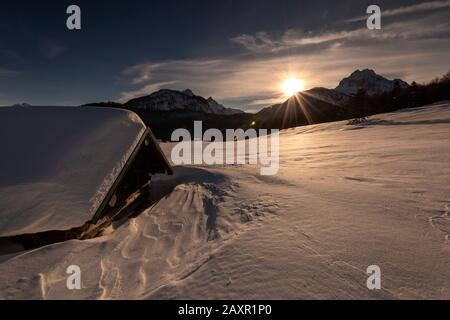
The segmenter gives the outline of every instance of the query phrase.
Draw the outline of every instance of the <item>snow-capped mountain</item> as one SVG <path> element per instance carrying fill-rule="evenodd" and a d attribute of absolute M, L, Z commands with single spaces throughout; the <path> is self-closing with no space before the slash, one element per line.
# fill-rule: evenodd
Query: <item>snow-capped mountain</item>
<path fill-rule="evenodd" d="M 385 92 L 392 91 L 397 84 L 401 88 L 405 88 L 409 86 L 407 83 L 399 79 L 389 80 L 377 74 L 371 69 L 365 69 L 363 70 L 357 70 L 348 77 L 343 79 L 336 88 L 335 90 L 349 95 L 353 95 L 357 93 L 360 89 L 365 90 L 367 94 L 374 95 L 379 94 Z"/>
<path fill-rule="evenodd" d="M 226 108 L 217 102 L 212 98 L 206 99 L 200 96 L 195 95 L 189 88 L 181 92 L 174 90 L 162 89 L 147 96 L 136 98 L 129 101 L 124 106 L 151 111 L 184 111 L 210 114 L 227 115 L 231 115 L 244 112 L 236 109 Z"/>
<path fill-rule="evenodd" d="M 354 106 L 352 100 L 355 94 L 361 89 L 365 90 L 370 95 L 380 94 L 379 93 L 392 91 L 398 83 L 401 88 L 405 88 L 409 86 L 406 82 L 398 79 L 394 80 L 389 80 L 377 74 L 372 70 L 366 69 L 353 72 L 348 78 L 344 78 L 336 89 L 330 89 L 318 87 L 298 93 L 281 104 L 277 104 L 263 109 L 255 115 L 255 121 L 260 127 L 269 128 L 278 128 L 283 129 L 310 124 L 341 120 L 351 117 L 357 117 L 360 113 L 360 105 Z"/>
<path fill-rule="evenodd" d="M 330 89 L 322 87 L 316 87 L 297 94 L 305 97 L 305 99 L 312 98 L 328 103 L 332 105 L 341 106 L 348 102 L 350 98 L 356 94 L 360 89 L 365 90 L 367 94 L 372 95 L 392 91 L 397 84 L 400 88 L 405 88 L 409 86 L 407 83 L 399 79 L 389 80 L 377 74 L 372 69 L 366 69 L 364 70 L 357 70 L 348 77 L 341 80 L 338 86 L 334 89 Z"/>

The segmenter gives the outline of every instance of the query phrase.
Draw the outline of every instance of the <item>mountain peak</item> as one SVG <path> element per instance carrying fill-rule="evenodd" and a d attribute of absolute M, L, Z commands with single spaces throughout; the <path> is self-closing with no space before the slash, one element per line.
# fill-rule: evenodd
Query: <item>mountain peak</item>
<path fill-rule="evenodd" d="M 183 91 L 181 91 L 185 94 L 191 96 L 195 96 L 195 95 L 192 90 L 188 89 L 187 89 Z"/>
<path fill-rule="evenodd" d="M 208 103 L 213 113 L 220 114 L 230 115 L 239 113 L 243 113 L 243 111 L 235 109 L 227 108 L 220 104 L 215 100 L 211 97 L 210 96 L 207 100 Z"/>
<path fill-rule="evenodd" d="M 402 80 L 398 79 L 393 80 L 389 80 L 382 76 L 377 74 L 374 70 L 370 69 L 359 70 L 359 69 L 352 73 L 349 77 L 343 79 L 336 88 L 337 91 L 350 95 L 355 95 L 359 90 L 363 90 L 367 92 L 367 94 L 372 95 L 380 94 L 384 92 L 392 91 L 397 85 L 404 89 L 408 84 Z"/>
<path fill-rule="evenodd" d="M 360 70 L 358 69 L 353 72 L 350 76 L 366 75 L 370 75 L 372 76 L 377 75 L 375 71 L 372 69 L 371 69 L 365 68 L 367 69 Z"/>

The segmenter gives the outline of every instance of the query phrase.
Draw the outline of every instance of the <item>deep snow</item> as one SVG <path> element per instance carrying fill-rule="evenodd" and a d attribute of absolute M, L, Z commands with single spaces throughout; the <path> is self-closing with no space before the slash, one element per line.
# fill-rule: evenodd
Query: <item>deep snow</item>
<path fill-rule="evenodd" d="M 145 131 L 145 124 L 133 113 L 125 110 L 115 109 L 83 107 L 0 107 L 0 143 L 2 150 L 0 161 L 0 237 L 53 230 L 66 230 L 81 226 L 92 218 Z"/>
<path fill-rule="evenodd" d="M 338 298 L 349 299 L 372 298 L 450 298 L 450 104 L 441 104 L 370 117 L 367 122 L 356 125 L 347 125 L 347 121 L 289 129 L 280 133 L 280 170 L 277 176 L 260 176 L 256 166 L 176 167 L 174 176 L 160 178 L 153 182 L 156 192 L 166 194 L 159 202 L 134 219 L 116 227 L 101 238 L 56 244 L 4 259 L 0 264 L 0 298 L 91 299 L 137 298 L 142 299 L 176 298 L 199 299 L 263 299 Z M 74 263 L 82 269 L 82 290 L 69 291 L 66 287 L 66 268 Z M 379 265 L 382 273 L 382 291 L 369 291 L 366 286 L 368 265 Z M 171 145 L 166 143 L 163 148 L 170 157 Z"/>

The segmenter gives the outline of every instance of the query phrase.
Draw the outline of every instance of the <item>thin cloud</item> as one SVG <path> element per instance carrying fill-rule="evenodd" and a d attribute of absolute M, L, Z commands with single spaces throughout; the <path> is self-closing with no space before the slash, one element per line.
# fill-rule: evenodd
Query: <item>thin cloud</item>
<path fill-rule="evenodd" d="M 450 8 L 450 1 L 434 1 L 426 2 L 409 6 L 406 6 L 393 9 L 386 10 L 382 10 L 382 17 L 389 17 L 402 15 L 407 14 L 423 12 L 433 10 L 446 8 Z M 368 16 L 361 16 L 346 20 L 349 22 L 354 22 L 366 20 Z"/>
<path fill-rule="evenodd" d="M 421 82 L 430 80 L 434 77 L 445 73 L 448 69 L 448 53 L 450 49 L 450 42 L 439 39 L 425 39 L 412 42 L 405 41 L 401 42 L 401 46 L 386 46 L 384 41 L 379 41 L 375 45 L 367 46 L 356 43 L 351 46 L 339 46 L 331 47 L 312 55 L 299 53 L 288 55 L 243 59 L 239 57 L 229 57 L 216 62 L 218 69 L 197 68 L 191 67 L 209 63 L 207 60 L 198 59 L 190 65 L 186 65 L 186 61 L 173 61 L 164 63 L 164 68 L 155 69 L 152 78 L 155 83 L 146 84 L 135 90 L 121 93 L 121 101 L 128 100 L 135 97 L 146 95 L 163 88 L 169 88 L 181 90 L 188 88 L 192 89 L 195 93 L 205 97 L 212 96 L 220 102 L 230 107 L 238 107 L 244 109 L 248 106 L 265 106 L 282 102 L 280 86 L 283 80 L 293 72 L 297 72 L 298 76 L 306 82 L 306 89 L 318 86 L 334 88 L 343 77 L 347 76 L 356 69 L 373 68 L 378 74 L 385 75 L 394 73 L 404 75 L 404 80 L 410 82 L 414 80 Z"/>
<path fill-rule="evenodd" d="M 239 56 L 232 56 L 219 59 L 204 59 L 178 60 L 135 65 L 125 69 L 121 79 L 132 85 L 140 85 L 144 87 L 120 93 L 120 101 L 157 89 L 168 88 L 182 90 L 189 88 L 196 94 L 206 97 L 212 96 L 219 100 L 228 100 L 239 99 L 245 96 L 259 97 L 264 95 L 270 94 L 279 90 L 277 81 L 281 81 L 281 78 L 274 81 L 274 73 L 280 73 L 284 68 L 267 64 L 265 59 L 256 59 L 246 60 Z M 146 83 L 141 83 L 142 79 L 151 79 Z"/>
<path fill-rule="evenodd" d="M 266 106 L 276 104 L 282 101 L 283 97 L 277 97 L 273 98 L 273 97 L 271 98 L 254 100 L 249 103 L 248 102 L 248 106 Z"/>
<path fill-rule="evenodd" d="M 166 88 L 175 84 L 176 84 L 176 81 L 166 81 L 168 82 L 164 82 L 154 83 L 148 84 L 143 87 L 136 90 L 134 90 L 126 92 L 122 92 L 120 95 L 119 102 L 125 103 L 126 102 L 132 99 L 150 94 L 161 89 Z"/>
<path fill-rule="evenodd" d="M 330 31 L 319 34 L 305 33 L 300 30 L 288 30 L 278 39 L 271 38 L 265 33 L 260 32 L 254 35 L 249 35 L 245 34 L 231 39 L 232 42 L 240 44 L 245 49 L 253 53 L 279 53 L 291 49 L 301 48 L 307 46 L 325 44 L 331 44 L 339 42 L 341 46 L 343 41 L 388 40 L 414 40 L 428 38 L 447 37 L 450 32 L 450 22 L 447 16 L 443 17 L 438 15 L 425 18 L 408 21 L 396 22 L 384 26 L 383 30 L 370 30 L 364 27 L 352 30 Z M 264 41 L 261 41 L 261 34 L 264 34 Z"/>
<path fill-rule="evenodd" d="M 320 33 L 304 32 L 300 30 L 288 30 L 279 37 L 274 37 L 266 32 L 259 32 L 251 35 L 245 34 L 229 39 L 234 43 L 238 44 L 244 49 L 238 54 L 216 58 L 204 58 L 185 60 L 158 61 L 134 65 L 124 70 L 120 76 L 130 85 L 141 87 L 121 93 L 121 99 L 142 95 L 163 87 L 183 90 L 187 88 L 192 89 L 195 93 L 206 97 L 211 96 L 228 106 L 233 107 L 256 109 L 260 106 L 282 102 L 280 87 L 282 81 L 293 74 L 306 81 L 306 89 L 318 86 L 334 88 L 342 78 L 348 75 L 356 69 L 372 68 L 382 75 L 394 73 L 404 75 L 403 80 L 425 82 L 448 71 L 448 53 L 450 49 L 450 23 L 447 9 L 433 14 L 414 17 L 384 25 L 383 30 L 370 30 L 363 28 L 344 30 L 331 30 Z"/>
<path fill-rule="evenodd" d="M 259 32 L 254 35 L 243 34 L 230 39 L 232 43 L 233 42 L 242 46 L 251 51 L 272 50 L 281 45 L 281 43 L 273 40 L 270 37 L 266 32 Z"/>

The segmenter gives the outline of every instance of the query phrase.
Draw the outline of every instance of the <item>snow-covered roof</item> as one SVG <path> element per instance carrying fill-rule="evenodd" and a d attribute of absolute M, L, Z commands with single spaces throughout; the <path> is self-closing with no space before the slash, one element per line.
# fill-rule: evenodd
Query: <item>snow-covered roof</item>
<path fill-rule="evenodd" d="M 76 107 L 8 107 L 0 109 L 0 237 L 54 230 L 68 230 L 82 225 L 93 217 L 130 156 L 146 131 L 146 127 L 139 117 L 130 111 L 108 108 Z"/>

